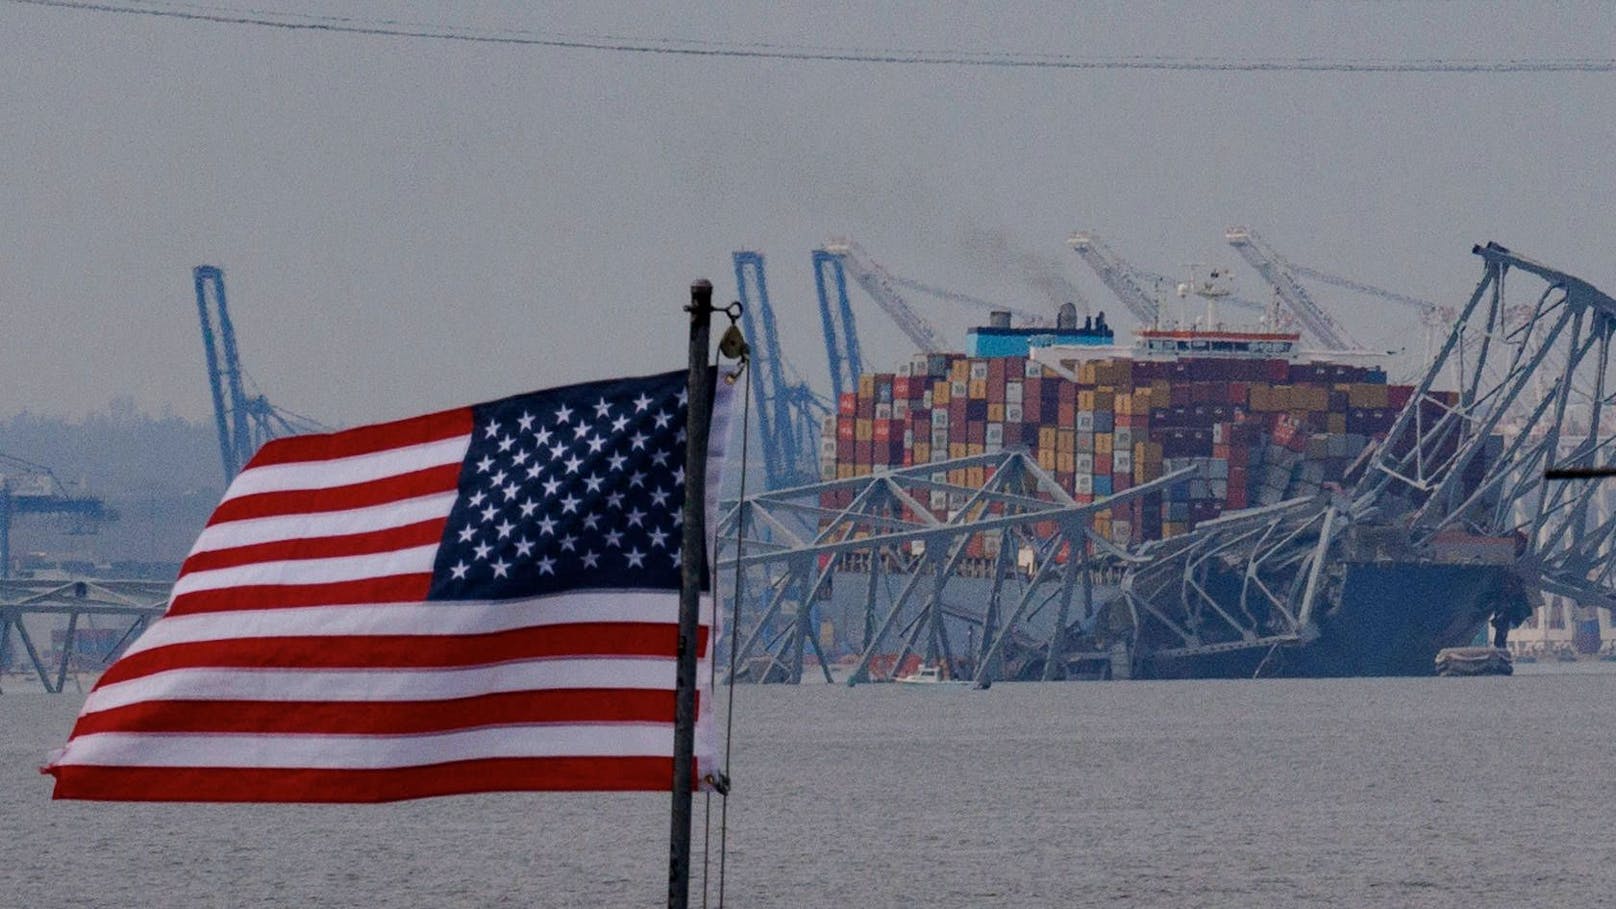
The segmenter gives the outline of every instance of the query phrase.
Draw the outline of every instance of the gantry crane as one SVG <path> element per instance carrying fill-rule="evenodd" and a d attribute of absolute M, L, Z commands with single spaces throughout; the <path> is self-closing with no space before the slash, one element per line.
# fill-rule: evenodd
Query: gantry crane
<path fill-rule="evenodd" d="M 921 352 L 936 353 L 945 351 L 946 346 L 931 326 L 911 308 L 898 291 L 895 279 L 855 241 L 848 238 L 835 238 L 824 246 L 826 251 L 841 258 L 854 279 L 891 318 Z"/>
<path fill-rule="evenodd" d="M 1105 285 L 1144 326 L 1154 325 L 1159 317 L 1159 300 L 1169 292 L 1178 290 L 1182 280 L 1134 267 L 1118 255 L 1092 231 L 1079 231 L 1069 235 L 1068 245 L 1090 266 Z M 1219 304 L 1260 312 L 1266 311 L 1267 306 L 1232 294 L 1219 294 Z"/>
<path fill-rule="evenodd" d="M 11 578 L 11 526 L 14 518 L 26 515 L 63 515 L 80 522 L 86 533 L 102 522 L 115 519 L 115 514 L 97 497 L 71 494 L 47 467 L 0 453 L 0 579 Z"/>
<path fill-rule="evenodd" d="M 241 367 L 233 326 L 229 316 L 222 269 L 202 264 L 192 272 L 225 479 L 229 483 L 263 443 L 273 437 L 323 429 L 316 421 L 276 408 L 261 394 L 249 394 L 246 389 L 247 381 Z"/>
<path fill-rule="evenodd" d="M 778 339 L 775 317 L 768 297 L 763 254 L 745 249 L 732 255 L 742 313 L 743 329 L 752 347 L 750 366 L 752 389 L 756 400 L 768 488 L 781 489 L 816 482 L 819 478 L 817 459 L 820 421 L 830 412 L 828 406 L 811 391 L 805 382 L 788 378 Z"/>
<path fill-rule="evenodd" d="M 1272 287 L 1303 329 L 1329 350 L 1348 350 L 1362 347 L 1336 321 L 1315 302 L 1296 278 L 1292 267 L 1275 252 L 1253 230 L 1243 227 L 1231 227 L 1225 233 L 1225 239 L 1233 247 L 1255 268 Z"/>
<path fill-rule="evenodd" d="M 839 401 L 843 394 L 855 391 L 863 369 L 861 349 L 847 291 L 846 276 L 841 257 L 825 249 L 815 249 L 812 254 L 813 270 L 834 398 Z"/>
<path fill-rule="evenodd" d="M 1159 307 L 1156 297 L 1139 284 L 1137 272 L 1129 267 L 1092 232 L 1075 232 L 1068 239 L 1068 245 L 1088 264 L 1142 326 L 1153 326 L 1159 321 Z"/>

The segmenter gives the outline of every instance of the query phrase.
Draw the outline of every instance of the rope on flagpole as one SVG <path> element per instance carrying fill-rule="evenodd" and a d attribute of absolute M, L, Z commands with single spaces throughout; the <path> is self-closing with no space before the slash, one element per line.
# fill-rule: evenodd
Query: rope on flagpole
<path fill-rule="evenodd" d="M 723 769 L 724 783 L 717 787 L 721 799 L 717 907 L 722 909 L 724 902 L 727 849 L 727 815 L 733 723 L 736 657 L 742 570 L 740 560 L 744 528 L 746 484 L 749 452 L 751 382 L 743 382 L 740 474 L 735 538 L 736 554 L 735 580 L 730 621 L 730 637 Z M 719 354 L 735 359 L 737 369 L 724 377 L 724 381 L 731 384 L 740 379 L 750 361 L 749 348 L 737 325 L 743 306 L 737 301 L 723 311 L 732 323 L 720 341 Z M 713 789 L 705 792 L 702 903 L 703 909 L 708 905 L 712 801 Z M 710 661 L 710 690 L 716 691 L 716 658 Z M 713 596 L 717 600 L 719 587 L 715 577 Z"/>

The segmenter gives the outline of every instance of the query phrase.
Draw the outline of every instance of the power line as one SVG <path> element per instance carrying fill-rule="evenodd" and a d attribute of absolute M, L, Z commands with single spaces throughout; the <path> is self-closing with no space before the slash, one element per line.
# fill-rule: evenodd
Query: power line
<path fill-rule="evenodd" d="M 818 47 L 809 45 L 557 33 L 508 29 L 482 30 L 456 26 L 251 9 L 176 4 L 95 2 L 91 0 L 3 0 L 12 4 L 287 30 L 658 55 L 900 65 L 951 66 L 1023 69 L 1174 71 L 1197 72 L 1500 73 L 1616 73 L 1616 58 L 1423 59 L 1277 58 L 1267 59 L 1151 56 L 1095 57 L 1003 51 L 935 50 Z"/>

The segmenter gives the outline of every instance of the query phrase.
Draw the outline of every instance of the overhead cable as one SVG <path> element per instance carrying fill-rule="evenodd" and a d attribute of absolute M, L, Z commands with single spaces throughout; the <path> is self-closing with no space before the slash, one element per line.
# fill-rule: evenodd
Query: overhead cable
<path fill-rule="evenodd" d="M 1616 58 L 1406 59 L 1302 57 L 1294 58 L 1244 58 L 1154 56 L 1091 57 L 1009 51 L 927 50 L 892 48 L 842 48 L 780 43 L 711 41 L 694 39 L 581 34 L 511 29 L 487 29 L 268 10 L 166 3 L 100 2 L 93 0 L 2 0 L 11 4 L 288 30 L 612 52 L 697 57 L 771 59 L 791 61 L 1022 69 L 1266 72 L 1429 73 L 1616 73 Z"/>

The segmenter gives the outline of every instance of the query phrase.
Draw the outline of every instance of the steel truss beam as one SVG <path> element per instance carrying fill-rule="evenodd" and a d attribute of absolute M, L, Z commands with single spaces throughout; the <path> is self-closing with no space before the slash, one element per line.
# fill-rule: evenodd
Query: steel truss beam
<path fill-rule="evenodd" d="M 824 652 L 818 646 L 816 610 L 843 567 L 865 595 L 865 611 L 851 682 L 890 678 L 912 654 L 955 675 L 986 682 L 1000 676 L 1009 650 L 1050 679 L 1063 676 L 1074 655 L 1066 650 L 1070 626 L 1092 623 L 1094 572 L 1127 563 L 1128 553 L 1092 531 L 1092 516 L 1191 477 L 1187 469 L 1091 503 L 1079 503 L 1023 450 L 997 452 L 762 494 L 731 507 L 717 526 L 719 580 L 727 602 L 739 603 L 738 674 L 753 681 L 801 681 L 804 651 L 813 648 L 827 681 L 830 675 Z M 991 577 L 987 597 L 954 593 L 962 579 L 980 580 Z M 981 468 L 985 479 L 979 486 L 949 483 L 948 475 Z M 809 536 L 792 531 L 807 519 L 815 528 Z M 1047 610 L 1051 614 L 1036 631 L 1030 622 Z M 977 644 L 957 640 L 962 632 Z M 843 508 L 824 504 L 845 499 Z"/>
<path fill-rule="evenodd" d="M 98 671 L 106 666 L 165 611 L 171 585 L 159 582 L 104 580 L 0 580 L 0 666 L 8 666 L 17 655 L 10 642 L 15 638 L 28 665 L 46 692 L 61 693 L 74 670 Z M 99 619 L 119 633 L 109 643 L 89 649 L 81 645 L 87 622 Z M 46 649 L 35 635 L 46 627 L 52 632 Z"/>

